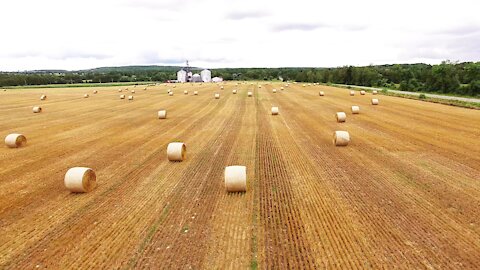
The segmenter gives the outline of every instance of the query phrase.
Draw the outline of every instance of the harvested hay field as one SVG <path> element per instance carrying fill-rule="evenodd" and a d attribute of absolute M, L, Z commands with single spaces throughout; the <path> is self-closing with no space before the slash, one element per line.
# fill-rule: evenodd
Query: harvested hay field
<path fill-rule="evenodd" d="M 119 98 L 118 87 L 47 89 L 16 89 L 0 93 L 0 134 L 22 133 L 29 142 L 18 148 L 0 147 L 0 269 L 84 269 L 88 268 L 215 269 L 371 269 L 388 268 L 415 269 L 480 269 L 480 111 L 379 95 L 379 105 L 371 105 L 372 94 L 350 96 L 350 90 L 316 85 L 292 84 L 283 91 L 271 92 L 284 85 L 262 82 L 262 89 L 256 85 L 227 83 L 222 91 L 216 84 L 176 85 L 176 93 L 199 91 L 199 95 L 167 95 L 173 85 L 149 86 L 147 91 L 136 91 L 134 102 Z M 64 174 L 72 167 L 89 167 L 96 172 L 96 188 L 88 193 L 72 193 L 64 187 Z M 224 169 L 232 165 L 247 166 L 247 192 L 231 194 L 225 190 Z M 181 162 L 170 162 L 167 157 L 167 144 L 182 141 L 188 148 L 186 159 Z M 347 147 L 336 147 L 331 140 L 335 130 L 348 130 L 351 139 Z M 41 102 L 43 113 L 33 114 L 32 108 L 43 93 L 49 98 Z M 347 112 L 348 121 L 337 124 L 335 112 Z M 160 109 L 168 111 L 168 118 L 159 120 L 157 114 Z M 353 115 L 350 111 L 352 105 L 361 106 L 361 113 Z M 271 106 L 278 106 L 281 114 L 271 116 Z M 94 90 L 99 92 L 86 99 L 83 95 Z M 218 91 L 220 99 L 212 98 Z"/>

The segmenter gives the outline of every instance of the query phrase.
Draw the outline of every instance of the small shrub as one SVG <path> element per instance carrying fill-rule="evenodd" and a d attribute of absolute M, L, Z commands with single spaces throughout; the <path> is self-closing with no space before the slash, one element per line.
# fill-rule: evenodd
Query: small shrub
<path fill-rule="evenodd" d="M 419 95 L 419 99 L 426 99 L 426 95 L 422 93 L 422 94 Z"/>

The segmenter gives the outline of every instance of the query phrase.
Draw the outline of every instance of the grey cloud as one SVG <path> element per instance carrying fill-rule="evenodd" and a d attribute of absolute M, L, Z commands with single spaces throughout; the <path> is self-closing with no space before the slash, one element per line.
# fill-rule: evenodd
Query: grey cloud
<path fill-rule="evenodd" d="M 291 31 L 295 30 L 304 31 L 310 31 L 315 30 L 319 28 L 324 28 L 329 26 L 319 23 L 286 23 L 284 24 L 278 24 L 273 26 L 271 30 L 279 32 L 286 31 Z"/>
<path fill-rule="evenodd" d="M 56 50 L 51 52 L 29 51 L 19 51 L 7 54 L 9 55 L 5 55 L 11 58 L 24 58 L 45 57 L 54 60 L 63 60 L 75 58 L 80 58 L 87 59 L 91 58 L 100 60 L 110 58 L 112 57 L 112 55 L 103 53 L 92 52 L 75 50 Z"/>
<path fill-rule="evenodd" d="M 479 34 L 480 30 L 480 26 L 478 25 L 464 25 L 462 26 L 448 29 L 435 31 L 434 34 L 447 35 L 458 36 L 462 36 L 475 34 Z"/>

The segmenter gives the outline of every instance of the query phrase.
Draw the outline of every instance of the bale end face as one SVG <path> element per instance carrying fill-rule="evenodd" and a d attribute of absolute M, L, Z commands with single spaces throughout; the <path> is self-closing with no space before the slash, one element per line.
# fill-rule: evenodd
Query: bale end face
<path fill-rule="evenodd" d="M 96 186 L 96 174 L 92 169 L 84 167 L 75 167 L 69 169 L 65 175 L 64 182 L 66 188 L 72 192 L 80 193 L 89 192 L 93 190 Z"/>
<path fill-rule="evenodd" d="M 279 113 L 279 108 L 277 107 L 272 107 L 271 110 L 272 115 L 278 115 Z"/>
<path fill-rule="evenodd" d="M 379 100 L 377 99 L 372 99 L 371 101 L 372 105 L 378 105 L 379 104 Z"/>
<path fill-rule="evenodd" d="M 348 132 L 346 131 L 335 131 L 333 141 L 335 146 L 347 146 L 350 141 L 350 137 Z"/>
<path fill-rule="evenodd" d="M 170 162 L 171 161 L 182 161 L 186 159 L 186 146 L 184 143 L 178 142 L 169 143 L 169 144 L 167 148 L 167 156 Z"/>
<path fill-rule="evenodd" d="M 353 114 L 359 114 L 360 110 L 359 106 L 353 106 L 351 107 L 352 113 Z"/>
<path fill-rule="evenodd" d="M 167 111 L 165 110 L 162 110 L 158 111 L 158 118 L 161 119 L 166 119 L 167 117 Z"/>
<path fill-rule="evenodd" d="M 224 178 L 226 191 L 229 192 L 246 192 L 247 186 L 247 180 L 246 167 L 244 166 L 227 166 L 225 169 Z"/>
<path fill-rule="evenodd" d="M 5 141 L 6 146 L 10 148 L 16 148 L 24 146 L 27 142 L 27 140 L 25 136 L 21 134 L 13 133 L 15 134 L 10 134 L 6 136 Z"/>
<path fill-rule="evenodd" d="M 341 123 L 346 121 L 346 113 L 344 112 L 337 112 L 336 115 L 337 122 Z"/>

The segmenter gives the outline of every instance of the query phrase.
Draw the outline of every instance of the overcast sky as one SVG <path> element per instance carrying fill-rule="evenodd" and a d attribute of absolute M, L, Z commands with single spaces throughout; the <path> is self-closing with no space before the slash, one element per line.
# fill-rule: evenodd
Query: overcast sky
<path fill-rule="evenodd" d="M 446 59 L 464 61 L 480 61 L 480 1 L 470 0 L 443 1 L 427 0 L 380 1 L 372 0 L 331 0 L 327 1 L 303 0 L 280 1 L 269 0 L 43 0 L 0 0 L 0 70 L 7 71 L 42 69 L 65 69 L 72 70 L 108 66 L 133 65 L 182 65 L 187 58 L 193 66 L 206 68 L 229 67 L 332 67 L 346 65 L 358 65 L 424 62 L 434 64 Z"/>

